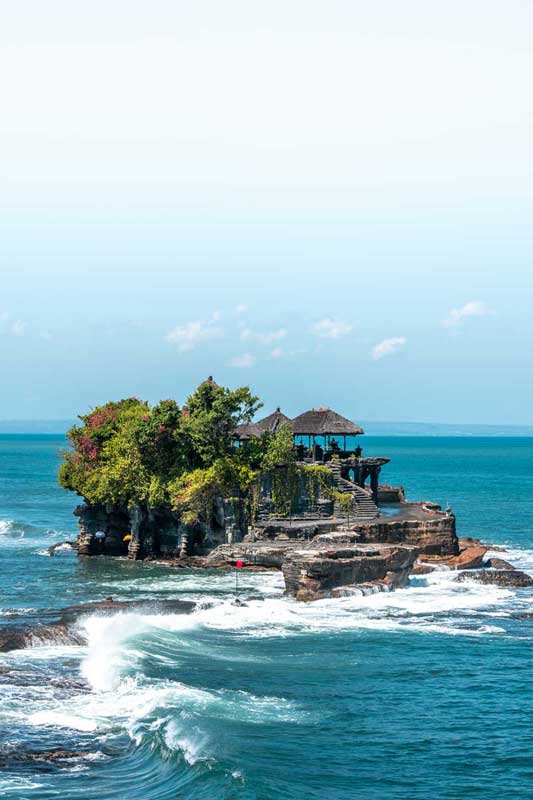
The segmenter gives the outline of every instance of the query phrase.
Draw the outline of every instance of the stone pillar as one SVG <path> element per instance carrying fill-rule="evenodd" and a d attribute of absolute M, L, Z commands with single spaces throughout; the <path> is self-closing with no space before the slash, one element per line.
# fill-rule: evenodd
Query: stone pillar
<path fill-rule="evenodd" d="M 143 554 L 143 543 L 142 539 L 143 535 L 143 525 L 146 522 L 145 515 L 141 509 L 135 506 L 130 513 L 130 522 L 131 538 L 128 545 L 128 559 L 137 560 L 141 558 Z"/>
<path fill-rule="evenodd" d="M 374 466 L 376 467 L 372 467 L 370 475 L 371 479 L 371 485 L 372 497 L 377 506 L 378 500 L 378 496 L 379 476 L 381 468 L 378 466 Z"/>

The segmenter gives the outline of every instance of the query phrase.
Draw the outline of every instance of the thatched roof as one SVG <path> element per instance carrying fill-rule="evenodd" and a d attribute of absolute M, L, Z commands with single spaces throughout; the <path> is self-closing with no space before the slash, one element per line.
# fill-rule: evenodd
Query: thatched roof
<path fill-rule="evenodd" d="M 235 437 L 241 440 L 260 436 L 266 432 L 274 433 L 281 424 L 292 422 L 289 418 L 281 412 L 279 407 L 273 413 L 255 423 L 249 423 L 237 426 L 235 433 Z"/>
<path fill-rule="evenodd" d="M 262 432 L 270 432 L 274 433 L 281 424 L 288 423 L 292 422 L 286 415 L 282 413 L 278 406 L 274 412 L 256 423 Z"/>
<path fill-rule="evenodd" d="M 345 436 L 363 434 L 364 432 L 362 428 L 353 422 L 328 408 L 320 408 L 305 412 L 292 420 L 292 427 L 294 435 L 310 435 L 315 436 L 336 435 Z"/>

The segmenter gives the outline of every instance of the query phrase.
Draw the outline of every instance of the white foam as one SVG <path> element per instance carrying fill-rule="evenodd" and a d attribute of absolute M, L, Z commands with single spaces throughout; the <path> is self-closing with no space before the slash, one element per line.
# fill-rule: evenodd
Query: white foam
<path fill-rule="evenodd" d="M 26 791 L 32 791 L 50 786 L 50 784 L 39 783 L 29 778 L 12 775 L 14 776 L 5 775 L 0 781 L 0 791 L 3 797 L 15 792 L 20 797 L 19 793 L 23 790 Z"/>

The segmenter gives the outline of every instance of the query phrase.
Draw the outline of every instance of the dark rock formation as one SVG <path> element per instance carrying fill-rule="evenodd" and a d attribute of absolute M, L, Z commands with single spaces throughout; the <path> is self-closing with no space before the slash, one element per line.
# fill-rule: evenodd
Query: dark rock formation
<path fill-rule="evenodd" d="M 0 769 L 11 766 L 28 765 L 38 769 L 53 765 L 64 766 L 64 762 L 69 762 L 75 760 L 82 760 L 93 756 L 92 751 L 78 750 L 67 750 L 60 748 L 53 748 L 53 749 L 37 751 L 18 751 L 5 749 L 0 751 Z"/>
<path fill-rule="evenodd" d="M 533 586 L 533 578 L 520 570 L 512 569 L 506 569 L 497 571 L 481 569 L 476 570 L 464 571 L 456 578 L 461 581 L 473 580 L 480 583 L 490 585 L 494 585 L 506 588 L 524 588 Z"/>
<path fill-rule="evenodd" d="M 314 600 L 329 596 L 340 587 L 346 587 L 346 592 L 358 588 L 360 592 L 383 589 L 387 590 L 403 586 L 408 582 L 409 574 L 418 555 L 417 548 L 410 546 L 355 544 L 340 544 L 336 547 L 321 546 L 312 542 L 309 546 L 288 551 L 282 567 L 287 593 L 300 600 Z"/>
<path fill-rule="evenodd" d="M 56 543 L 47 548 L 47 552 L 51 557 L 55 555 L 55 551 L 66 546 L 73 550 L 77 550 L 78 544 L 76 541 L 65 540 L 65 541 Z"/>
<path fill-rule="evenodd" d="M 79 506 L 75 512 L 79 519 L 78 553 L 83 556 L 104 555 L 127 557 L 133 559 L 142 559 L 148 557 L 183 558 L 193 555 L 203 555 L 221 543 L 241 541 L 248 531 L 243 501 L 239 498 L 224 499 L 220 497 L 215 500 L 212 516 L 208 524 L 185 525 L 171 509 L 164 508 L 152 509 L 107 507 L 85 503 Z"/>
<path fill-rule="evenodd" d="M 515 570 L 514 566 L 508 562 L 502 559 L 498 558 L 489 558 L 484 564 L 485 567 L 493 569 L 504 570 Z"/>

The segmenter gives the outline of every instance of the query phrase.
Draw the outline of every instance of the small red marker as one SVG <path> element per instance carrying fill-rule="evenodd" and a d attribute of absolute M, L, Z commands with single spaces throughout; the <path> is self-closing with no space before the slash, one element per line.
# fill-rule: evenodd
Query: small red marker
<path fill-rule="evenodd" d="M 242 560 L 236 560 L 235 563 L 235 591 L 236 597 L 237 599 L 238 593 L 238 569 L 243 568 L 244 564 Z"/>

